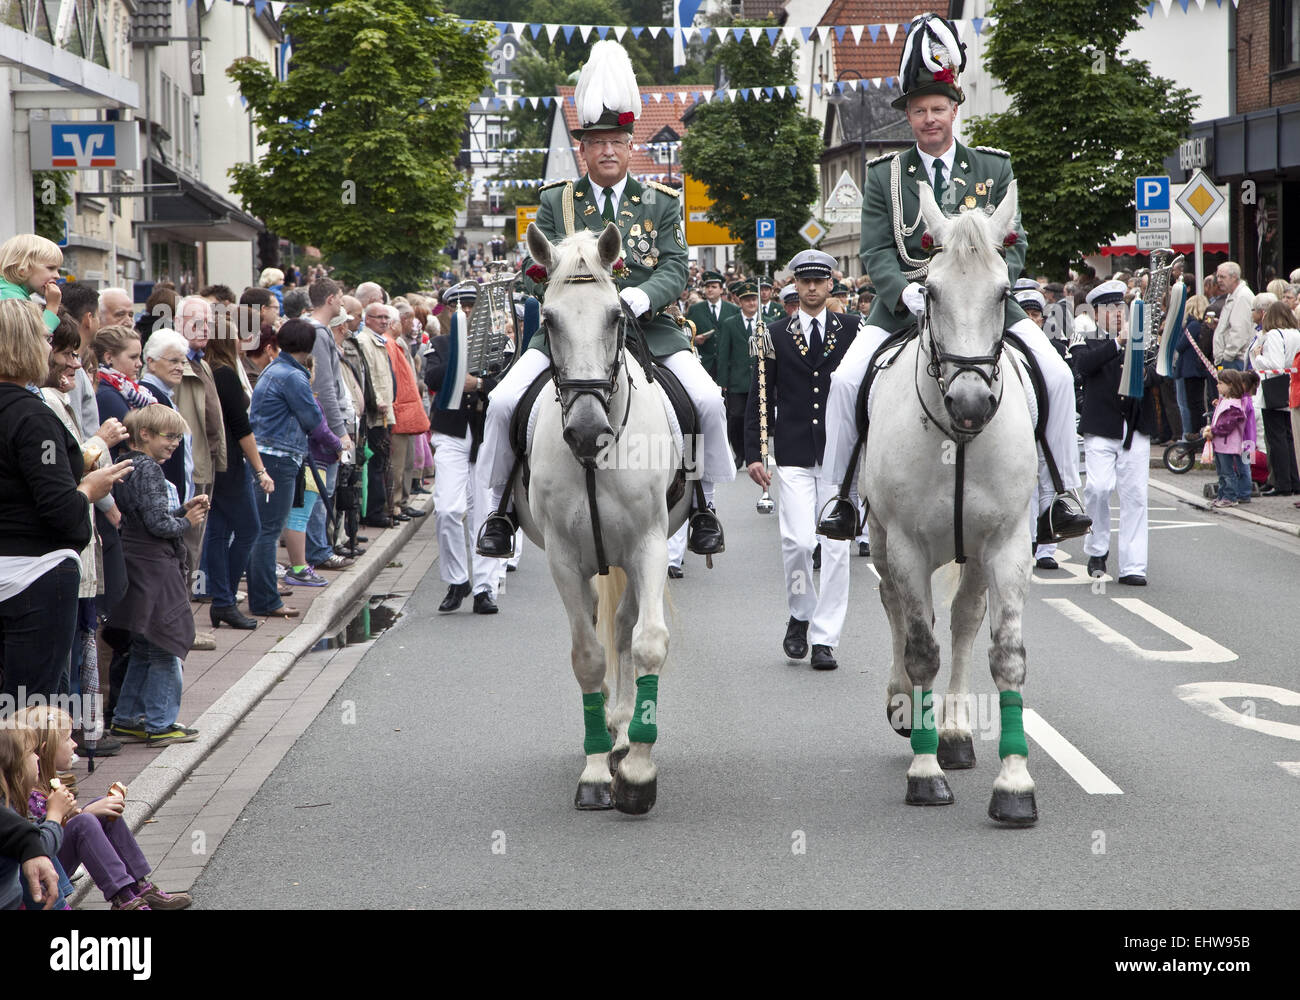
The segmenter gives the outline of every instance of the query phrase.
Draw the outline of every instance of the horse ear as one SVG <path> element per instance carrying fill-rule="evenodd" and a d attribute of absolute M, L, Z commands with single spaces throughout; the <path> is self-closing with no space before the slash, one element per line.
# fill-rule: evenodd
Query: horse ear
<path fill-rule="evenodd" d="M 945 242 L 944 236 L 950 223 L 935 200 L 931 186 L 925 182 L 919 182 L 918 186 L 921 214 L 927 230 L 937 246 L 942 246 Z"/>
<path fill-rule="evenodd" d="M 613 222 L 609 222 L 598 238 L 597 248 L 602 266 L 608 270 L 621 256 L 622 237 L 619 229 Z"/>
<path fill-rule="evenodd" d="M 534 222 L 530 222 L 526 232 L 526 238 L 529 254 L 533 260 L 548 271 L 553 270 L 554 258 L 554 247 Z"/>
<path fill-rule="evenodd" d="M 1018 213 L 1017 183 L 1013 178 L 1009 184 L 1005 196 L 992 215 L 990 221 L 991 233 L 999 244 L 1006 235 L 1015 231 Z"/>

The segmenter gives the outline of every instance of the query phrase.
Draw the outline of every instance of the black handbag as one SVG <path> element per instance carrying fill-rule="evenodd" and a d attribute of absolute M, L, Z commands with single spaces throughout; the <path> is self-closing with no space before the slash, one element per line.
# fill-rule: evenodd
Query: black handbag
<path fill-rule="evenodd" d="M 1268 410 L 1287 409 L 1289 405 L 1290 376 L 1285 374 L 1267 377 L 1262 380 L 1262 391 L 1263 407 Z"/>

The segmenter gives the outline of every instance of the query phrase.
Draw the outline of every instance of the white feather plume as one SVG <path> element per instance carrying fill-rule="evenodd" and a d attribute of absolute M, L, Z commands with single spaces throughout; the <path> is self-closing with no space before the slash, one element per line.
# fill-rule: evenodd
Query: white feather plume
<path fill-rule="evenodd" d="M 587 126 L 598 121 L 605 108 L 619 113 L 632 112 L 638 120 L 642 111 L 642 103 L 634 71 L 627 53 L 619 42 L 607 39 L 595 42 L 588 59 L 581 71 L 575 92 L 575 101 L 581 125 Z"/>

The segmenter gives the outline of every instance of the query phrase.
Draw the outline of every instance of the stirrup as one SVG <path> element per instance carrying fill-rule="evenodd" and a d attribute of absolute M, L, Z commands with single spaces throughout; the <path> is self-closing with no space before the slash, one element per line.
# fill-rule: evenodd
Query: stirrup
<path fill-rule="evenodd" d="M 494 511 L 489 514 L 480 528 L 476 542 L 476 554 L 491 558 L 512 558 L 515 553 L 515 534 L 517 527 L 514 517 L 509 513 L 503 513 L 499 511 Z M 489 530 L 493 525 L 504 524 L 504 537 L 507 547 L 507 551 L 503 553 L 485 552 L 483 547 L 485 538 L 489 535 Z"/>

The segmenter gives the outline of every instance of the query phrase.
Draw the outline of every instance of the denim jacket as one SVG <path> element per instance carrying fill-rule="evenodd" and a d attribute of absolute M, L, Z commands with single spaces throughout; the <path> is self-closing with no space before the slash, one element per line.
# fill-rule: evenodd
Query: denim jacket
<path fill-rule="evenodd" d="M 320 422 L 320 413 L 313 395 L 307 370 L 287 353 L 283 353 L 260 374 L 255 386 L 250 407 L 250 421 L 254 435 L 260 448 L 270 448 L 290 454 L 300 463 L 308 449 L 308 434 Z"/>

